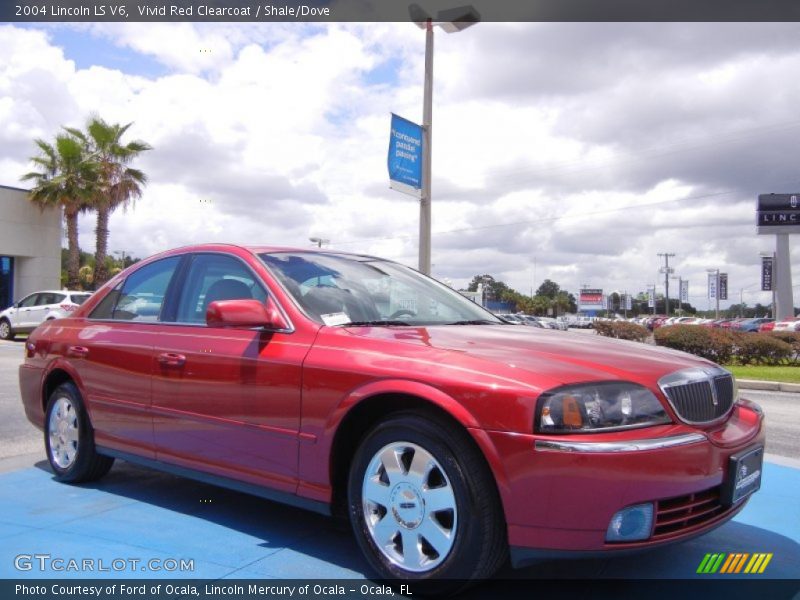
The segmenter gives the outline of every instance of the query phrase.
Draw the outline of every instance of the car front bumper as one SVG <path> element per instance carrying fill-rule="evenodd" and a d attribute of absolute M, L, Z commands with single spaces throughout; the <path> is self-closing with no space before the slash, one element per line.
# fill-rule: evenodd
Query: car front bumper
<path fill-rule="evenodd" d="M 492 431 L 484 431 L 483 441 L 489 443 L 494 452 L 494 460 L 490 459 L 504 506 L 513 563 L 519 567 L 530 559 L 567 553 L 579 555 L 637 550 L 688 539 L 720 526 L 738 513 L 746 503 L 746 498 L 730 507 L 723 504 L 721 494 L 731 456 L 745 449 L 764 445 L 765 437 L 763 415 L 756 405 L 744 401 L 737 404 L 727 420 L 713 429 L 704 430 L 677 424 L 610 434 L 544 436 Z M 606 542 L 606 533 L 613 515 L 624 508 L 645 503 L 654 503 L 654 522 L 649 539 L 632 542 Z"/>

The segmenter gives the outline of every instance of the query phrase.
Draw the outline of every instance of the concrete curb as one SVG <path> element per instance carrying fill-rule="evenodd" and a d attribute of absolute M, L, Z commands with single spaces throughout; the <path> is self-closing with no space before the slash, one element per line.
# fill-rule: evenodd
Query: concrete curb
<path fill-rule="evenodd" d="M 770 391 L 777 391 L 795 393 L 800 393 L 800 384 L 766 381 L 742 379 L 737 379 L 739 389 L 744 389 Z"/>

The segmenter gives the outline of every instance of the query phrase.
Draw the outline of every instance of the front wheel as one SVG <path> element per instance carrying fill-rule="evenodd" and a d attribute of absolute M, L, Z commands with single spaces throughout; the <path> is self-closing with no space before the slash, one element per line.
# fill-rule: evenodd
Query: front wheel
<path fill-rule="evenodd" d="M 0 319 L 0 340 L 13 340 L 16 335 L 11 327 L 10 322 L 6 319 Z"/>
<path fill-rule="evenodd" d="M 413 414 L 401 414 L 378 425 L 365 437 L 358 449 L 350 471 L 348 493 L 350 518 L 358 542 L 368 561 L 382 577 L 416 582 L 421 593 L 457 591 L 470 580 L 488 578 L 505 562 L 507 555 L 505 525 L 495 484 L 483 458 L 464 432 L 439 421 Z"/>
<path fill-rule="evenodd" d="M 45 443 L 48 459 L 57 480 L 69 483 L 75 483 L 92 481 L 102 478 L 110 469 L 115 459 L 97 454 L 94 442 L 94 433 L 77 387 L 71 381 L 58 386 L 49 397 L 45 419 Z"/>

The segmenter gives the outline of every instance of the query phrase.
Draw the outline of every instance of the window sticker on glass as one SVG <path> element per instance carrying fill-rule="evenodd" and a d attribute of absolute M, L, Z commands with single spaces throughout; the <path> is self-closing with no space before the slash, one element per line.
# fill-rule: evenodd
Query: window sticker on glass
<path fill-rule="evenodd" d="M 334 326 L 346 324 L 350 322 L 351 320 L 346 313 L 342 312 L 334 313 L 323 314 L 319 316 L 323 321 L 325 325 L 330 326 Z"/>

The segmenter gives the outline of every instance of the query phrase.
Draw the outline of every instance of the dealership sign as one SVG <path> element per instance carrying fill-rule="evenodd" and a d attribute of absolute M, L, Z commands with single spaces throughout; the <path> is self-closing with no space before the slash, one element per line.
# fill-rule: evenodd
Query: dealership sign
<path fill-rule="evenodd" d="M 391 188 L 421 198 L 422 176 L 422 127 L 397 115 L 392 113 L 388 157 L 388 169 Z"/>
<path fill-rule="evenodd" d="M 652 286 L 648 286 L 647 291 L 648 303 L 648 307 L 651 308 L 655 308 L 655 287 L 654 285 Z"/>
<path fill-rule="evenodd" d="M 683 303 L 688 304 L 689 300 L 689 280 L 680 280 L 680 301 Z"/>
<path fill-rule="evenodd" d="M 773 273 L 774 261 L 773 257 L 762 257 L 761 286 L 761 291 L 773 291 Z"/>
<path fill-rule="evenodd" d="M 709 273 L 708 280 L 708 299 L 717 299 L 717 294 L 720 300 L 728 300 L 728 273 Z"/>
<path fill-rule="evenodd" d="M 800 193 L 797 194 L 762 194 L 758 195 L 757 212 L 757 234 L 800 233 Z"/>
<path fill-rule="evenodd" d="M 605 307 L 604 298 L 602 289 L 593 289 L 585 288 L 580 290 L 579 297 L 579 310 L 603 310 Z"/>

